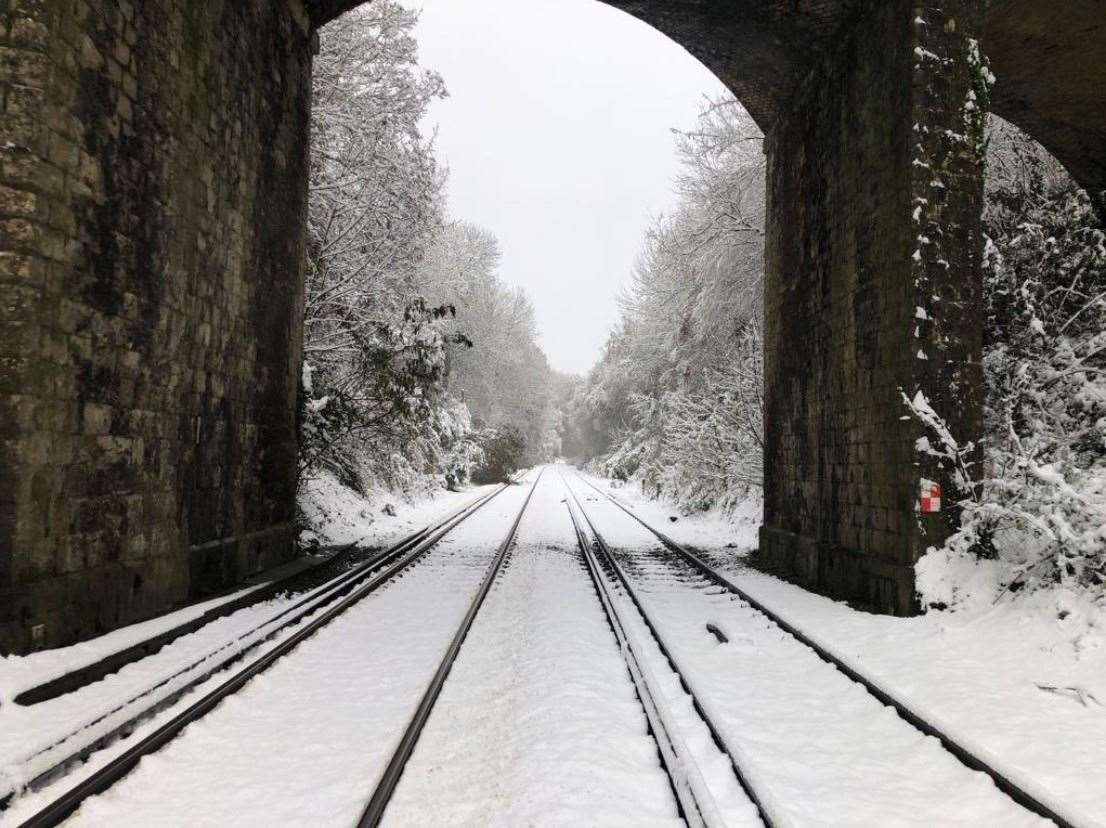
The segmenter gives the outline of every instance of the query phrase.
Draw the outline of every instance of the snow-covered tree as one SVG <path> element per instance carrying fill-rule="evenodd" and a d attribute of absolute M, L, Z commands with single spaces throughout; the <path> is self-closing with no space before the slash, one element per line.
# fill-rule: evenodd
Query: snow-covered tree
<path fill-rule="evenodd" d="M 760 324 L 763 280 L 764 164 L 760 135 L 750 118 L 733 98 L 707 102 L 694 131 L 676 134 L 682 172 L 675 185 L 679 200 L 673 213 L 656 221 L 648 231 L 628 289 L 621 302 L 621 320 L 572 411 L 578 434 L 593 452 L 602 454 L 601 469 L 617 477 L 635 477 L 653 494 L 668 494 L 690 508 L 730 507 L 761 484 L 761 411 Z"/>
<path fill-rule="evenodd" d="M 443 322 L 456 312 L 446 304 L 430 305 L 419 292 L 417 269 L 440 230 L 443 176 L 435 160 L 432 140 L 422 135 L 418 126 L 430 103 L 446 93 L 439 75 L 419 68 L 413 30 L 418 16 L 392 0 L 381 0 L 337 19 L 322 31 L 315 64 L 308 227 L 309 245 L 305 307 L 305 374 L 300 467 L 307 473 L 327 467 L 355 486 L 367 476 L 395 486 L 420 473 L 449 471 L 456 478 L 458 457 L 466 456 L 467 413 L 443 392 L 448 345 L 464 339 L 445 330 Z"/>
<path fill-rule="evenodd" d="M 513 439 L 501 443 L 520 444 L 518 462 L 531 463 L 550 458 L 556 447 L 550 437 L 555 415 L 551 402 L 550 385 L 551 370 L 537 342 L 537 328 L 533 307 L 524 292 L 507 286 L 498 273 L 500 255 L 497 241 L 486 229 L 463 222 L 454 222 L 443 228 L 422 267 L 421 287 L 434 302 L 457 308 L 456 319 L 450 321 L 448 329 L 463 333 L 471 347 L 452 347 L 449 352 L 448 385 L 450 392 L 466 403 L 478 427 L 509 430 Z M 489 432 L 484 439 L 494 439 Z"/>

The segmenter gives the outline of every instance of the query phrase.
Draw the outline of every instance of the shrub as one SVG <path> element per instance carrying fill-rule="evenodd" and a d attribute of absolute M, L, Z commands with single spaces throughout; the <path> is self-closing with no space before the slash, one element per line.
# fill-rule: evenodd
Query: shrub
<path fill-rule="evenodd" d="M 1011 592 L 1057 587 L 1081 592 L 1103 602 L 1106 582 L 1106 235 L 1089 199 L 1053 161 L 1027 139 L 1000 130 L 999 164 L 993 164 L 985 226 L 987 237 L 984 271 L 987 312 L 983 365 L 986 388 L 982 467 L 970 464 L 971 448 L 959 446 L 924 400 L 909 401 L 935 438 L 921 447 L 957 468 L 962 525 L 942 550 L 933 550 L 919 565 L 921 592 L 929 603 L 955 603 L 970 590 L 980 591 L 980 578 L 950 577 L 945 570 L 961 572 L 974 560 L 994 594 L 989 601 Z M 925 586 L 930 583 L 951 585 L 944 595 Z"/>
<path fill-rule="evenodd" d="M 482 485 L 491 483 L 510 482 L 510 477 L 521 467 L 525 451 L 525 442 L 518 430 L 510 425 L 484 429 L 478 436 L 478 441 L 483 453 L 482 461 L 478 464 L 472 474 L 472 481 Z"/>

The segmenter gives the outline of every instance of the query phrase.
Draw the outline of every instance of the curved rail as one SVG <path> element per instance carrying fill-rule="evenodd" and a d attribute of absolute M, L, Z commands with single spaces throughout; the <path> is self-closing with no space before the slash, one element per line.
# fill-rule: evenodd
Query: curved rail
<path fill-rule="evenodd" d="M 996 786 L 1020 806 L 1044 818 L 1052 821 L 1060 828 L 1079 828 L 1076 821 L 1064 815 L 971 751 L 871 678 L 864 675 L 855 667 L 816 641 L 718 572 L 700 557 L 649 524 L 617 499 L 578 474 L 582 482 L 610 501 L 656 537 L 667 548 L 682 558 L 709 580 L 738 597 L 789 635 L 813 651 L 819 658 L 833 666 L 883 704 L 895 710 L 900 717 L 923 733 L 937 739 L 945 749 L 970 769 L 984 773 L 992 779 Z"/>
<path fill-rule="evenodd" d="M 383 815 L 436 702 L 475 618 L 501 569 L 516 536 L 518 527 L 545 470 L 542 466 L 508 532 L 491 563 L 479 588 L 396 748 L 358 823 L 359 828 L 379 825 Z"/>
<path fill-rule="evenodd" d="M 455 527 L 505 489 L 505 484 L 488 495 L 465 507 L 442 522 L 429 534 L 415 533 L 423 538 L 412 546 L 405 540 L 378 557 L 399 558 L 360 586 L 346 580 L 341 584 L 343 597 L 263 656 L 247 665 L 93 774 L 57 798 L 21 824 L 21 828 L 41 828 L 58 825 L 75 811 L 85 799 L 105 791 L 129 773 L 143 757 L 158 750 L 169 742 L 188 725 L 205 715 L 224 699 L 237 691 L 335 618 L 383 585 L 424 555 Z M 300 616 L 287 622 L 267 636 L 266 641 L 304 617 Z"/>

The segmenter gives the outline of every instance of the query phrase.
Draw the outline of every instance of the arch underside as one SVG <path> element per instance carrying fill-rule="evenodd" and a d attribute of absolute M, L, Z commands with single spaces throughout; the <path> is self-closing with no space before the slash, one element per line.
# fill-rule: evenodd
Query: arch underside
<path fill-rule="evenodd" d="M 1106 206 L 1101 194 L 1106 190 L 1106 4 L 1101 0 L 1067 0 L 1061 3 L 1043 3 L 1038 0 L 992 0 L 988 8 L 984 47 L 998 80 L 992 103 L 993 111 L 1035 137 L 1066 166 L 1076 180 Z M 867 13 L 869 0 L 601 0 L 640 19 L 681 45 L 726 84 L 767 134 L 787 106 L 793 91 L 853 16 Z M 306 0 L 314 25 L 321 25 L 362 4 L 365 0 Z"/>
<path fill-rule="evenodd" d="M 997 79 L 991 109 L 1041 142 L 1095 198 L 1100 212 L 1106 220 L 1106 36 L 1106 3 L 1102 0 L 1068 0 L 1051 4 L 1040 0 L 994 0 L 988 14 L 985 46 Z"/>

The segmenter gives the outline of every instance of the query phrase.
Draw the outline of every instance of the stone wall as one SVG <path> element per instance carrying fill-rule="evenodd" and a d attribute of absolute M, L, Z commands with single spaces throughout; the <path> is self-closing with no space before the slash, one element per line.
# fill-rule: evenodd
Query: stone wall
<path fill-rule="evenodd" d="M 296 392 L 299 367 L 312 25 L 324 23 L 355 0 L 0 0 L 0 576 L 0 653 L 68 643 L 208 595 L 293 554 Z M 900 399 L 922 390 L 962 436 L 977 431 L 979 414 L 978 225 L 980 178 L 967 103 L 982 74 L 968 57 L 984 0 L 836 0 L 737 0 L 727 5 L 638 0 L 618 5 L 678 40 L 728 83 L 768 132 L 770 210 L 766 304 L 767 424 L 764 559 L 807 585 L 895 612 L 914 609 L 912 565 L 956 521 L 954 512 L 923 516 L 914 509 L 921 478 L 950 482 L 915 446 L 923 433 Z M 1048 126 L 1055 111 L 1081 122 L 1102 112 L 1100 88 L 1070 80 L 1084 54 L 1055 46 L 1070 41 L 1100 52 L 1104 33 L 1093 0 L 1072 4 L 1059 39 L 1037 38 L 1050 60 L 1047 82 L 1023 55 L 1025 15 L 999 12 L 1034 0 L 992 2 L 990 35 L 1010 84 L 1001 109 Z M 1050 150 L 1083 163 L 1087 183 L 1097 181 L 1102 148 L 1067 126 L 1053 133 Z"/>
<path fill-rule="evenodd" d="M 765 524 L 760 537 L 764 564 L 810 587 L 884 611 L 908 614 L 915 608 L 913 565 L 928 545 L 942 541 L 956 520 L 952 509 L 928 516 L 915 511 L 922 478 L 942 483 L 946 508 L 952 493 L 950 476 L 916 448 L 924 432 L 902 401 L 921 390 L 959 435 L 977 435 L 980 415 L 980 234 L 981 174 L 975 142 L 978 112 L 969 105 L 980 72 L 972 69 L 970 34 L 977 28 L 982 3 L 942 2 L 942 11 L 906 0 L 872 3 L 810 73 L 768 136 L 769 225 L 767 238 Z"/>
<path fill-rule="evenodd" d="M 294 555 L 295 405 L 301 346 L 302 280 L 310 91 L 311 30 L 300 0 L 0 0 L 0 462 L 0 653 L 61 645 L 153 615 L 237 583 L 244 575 Z"/>

